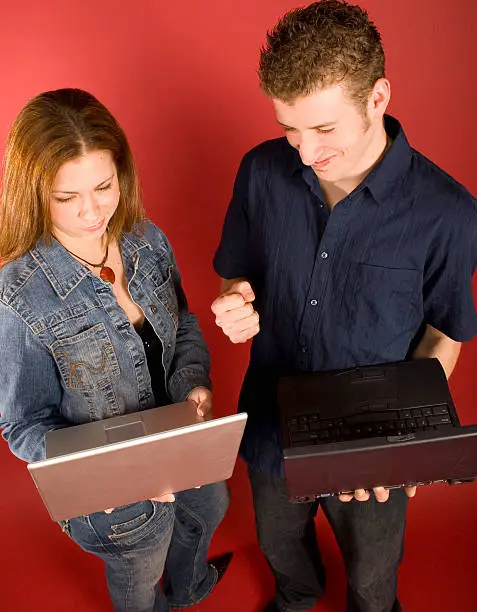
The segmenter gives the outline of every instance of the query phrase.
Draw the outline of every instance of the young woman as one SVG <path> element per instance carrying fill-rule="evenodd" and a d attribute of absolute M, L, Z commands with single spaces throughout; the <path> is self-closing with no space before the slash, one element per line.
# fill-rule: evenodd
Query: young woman
<path fill-rule="evenodd" d="M 50 430 L 190 399 L 196 401 L 198 413 L 204 415 L 211 407 L 208 352 L 196 320 L 188 308 L 171 247 L 162 231 L 145 219 L 132 155 L 123 131 L 108 110 L 89 93 L 75 89 L 65 89 L 39 94 L 22 109 L 11 130 L 6 148 L 0 216 L 0 345 L 7 356 L 0 370 L 0 426 L 12 452 L 29 463 L 45 457 L 45 434 Z M 160 612 L 193 605 L 208 595 L 228 565 L 230 554 L 207 563 L 206 556 L 212 535 L 228 506 L 228 494 L 224 482 L 73 519 L 64 523 L 63 528 L 82 548 L 105 561 L 108 587 L 116 612 Z M 163 591 L 157 583 L 163 574 Z"/>

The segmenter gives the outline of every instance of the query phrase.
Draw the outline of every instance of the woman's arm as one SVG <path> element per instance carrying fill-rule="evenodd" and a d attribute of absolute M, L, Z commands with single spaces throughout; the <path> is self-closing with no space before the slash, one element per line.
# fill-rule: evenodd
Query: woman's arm
<path fill-rule="evenodd" d="M 0 304 L 0 345 L 2 353 L 2 363 L 0 367 L 0 426 L 3 430 L 2 434 L 14 454 L 25 461 L 32 462 L 45 458 L 45 435 L 47 431 L 71 425 L 57 410 L 61 402 L 62 391 L 55 362 L 51 355 L 38 341 L 30 329 L 17 314 L 4 304 Z"/>
<path fill-rule="evenodd" d="M 187 300 L 182 285 L 179 271 L 171 248 L 170 252 L 173 265 L 172 274 L 174 287 L 178 304 L 178 326 L 176 334 L 176 343 L 174 355 L 169 373 L 168 390 L 173 401 L 184 401 L 195 387 L 200 387 L 211 389 L 210 372 L 210 355 L 198 324 L 196 316 L 189 312 Z"/>

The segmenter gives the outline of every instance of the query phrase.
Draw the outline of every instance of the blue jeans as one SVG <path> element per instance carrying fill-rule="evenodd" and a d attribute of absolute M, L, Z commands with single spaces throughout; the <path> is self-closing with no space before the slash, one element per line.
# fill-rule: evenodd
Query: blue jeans
<path fill-rule="evenodd" d="M 184 608 L 199 602 L 211 592 L 217 580 L 217 571 L 207 563 L 206 558 L 212 535 L 225 514 L 229 501 L 228 491 L 224 482 L 176 493 L 176 502 L 168 503 L 145 501 L 114 509 L 111 514 L 100 512 L 72 519 L 63 524 L 64 529 L 80 547 L 105 561 L 108 588 L 116 612 L 166 612 L 173 608 Z M 163 590 L 158 584 L 163 576 Z"/>

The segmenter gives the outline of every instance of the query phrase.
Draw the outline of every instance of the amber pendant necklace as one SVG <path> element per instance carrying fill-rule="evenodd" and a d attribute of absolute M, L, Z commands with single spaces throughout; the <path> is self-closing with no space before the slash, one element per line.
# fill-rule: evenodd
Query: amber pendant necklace
<path fill-rule="evenodd" d="M 99 264 L 95 264 L 88 261 L 74 253 L 65 247 L 63 248 L 72 255 L 76 258 L 85 263 L 91 267 L 96 268 L 100 268 L 100 272 L 99 274 L 100 278 L 114 285 L 115 279 L 115 274 L 111 267 L 105 266 L 105 262 L 107 261 L 109 249 L 109 245 L 107 245 L 106 251 L 104 256 L 102 260 Z"/>

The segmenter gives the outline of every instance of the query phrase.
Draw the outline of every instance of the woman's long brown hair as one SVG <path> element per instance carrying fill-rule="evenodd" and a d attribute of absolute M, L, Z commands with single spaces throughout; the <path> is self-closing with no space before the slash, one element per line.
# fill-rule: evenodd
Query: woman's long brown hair
<path fill-rule="evenodd" d="M 3 180 L 0 204 L 0 266 L 16 259 L 25 253 L 43 236 L 49 239 L 51 232 L 49 204 L 52 185 L 59 168 L 67 161 L 95 150 L 107 150 L 111 152 L 117 169 L 120 192 L 118 208 L 109 222 L 109 240 L 118 239 L 122 232 L 130 232 L 136 224 L 144 219 L 144 213 L 137 175 L 132 154 L 124 132 L 109 111 L 94 96 L 80 89 L 61 89 L 43 93 L 30 100 L 17 117 L 9 133 L 3 164 Z"/>

